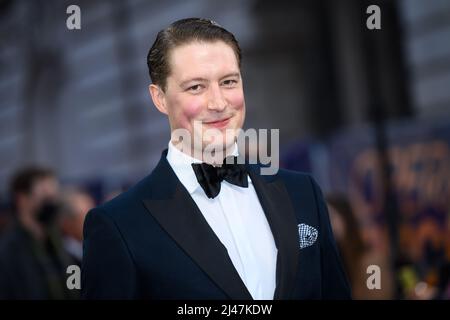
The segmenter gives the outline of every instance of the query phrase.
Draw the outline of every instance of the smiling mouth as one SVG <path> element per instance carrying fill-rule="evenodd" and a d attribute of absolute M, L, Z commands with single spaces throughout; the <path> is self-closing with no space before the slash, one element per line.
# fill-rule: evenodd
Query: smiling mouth
<path fill-rule="evenodd" d="M 229 118 L 227 118 L 220 120 L 209 122 L 205 122 L 204 124 L 218 128 L 221 128 L 226 126 L 229 122 L 231 118 L 230 116 Z"/>

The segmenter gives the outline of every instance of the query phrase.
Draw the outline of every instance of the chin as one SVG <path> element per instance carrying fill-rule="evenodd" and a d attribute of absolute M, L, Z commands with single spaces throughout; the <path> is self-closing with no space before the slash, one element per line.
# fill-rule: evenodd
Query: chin
<path fill-rule="evenodd" d="M 224 150 L 229 148 L 233 146 L 234 144 L 234 140 L 232 139 L 229 140 L 231 141 L 227 141 L 224 137 L 224 139 L 220 139 L 220 141 L 213 142 L 209 141 L 203 141 L 203 147 L 204 151 L 207 147 L 208 150 Z"/>

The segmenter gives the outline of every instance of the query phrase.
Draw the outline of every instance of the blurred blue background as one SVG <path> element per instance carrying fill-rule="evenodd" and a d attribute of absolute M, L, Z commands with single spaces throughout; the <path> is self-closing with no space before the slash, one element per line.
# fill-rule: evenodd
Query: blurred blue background
<path fill-rule="evenodd" d="M 387 267 L 398 282 L 398 288 L 387 279 L 380 291 L 356 290 L 358 298 L 450 298 L 448 286 L 448 262 L 450 258 L 450 50 L 450 2 L 445 0 L 349 1 L 318 0 L 280 1 L 259 0 L 197 1 L 112 0 L 78 1 L 34 0 L 0 0 L 0 191 L 2 202 L 1 226 L 6 228 L 10 219 L 8 184 L 13 172 L 31 163 L 53 168 L 64 185 L 83 186 L 98 203 L 113 192 L 122 190 L 152 171 L 169 139 L 168 121 L 152 104 L 147 88 L 149 82 L 146 55 L 158 31 L 177 19 L 189 17 L 205 17 L 216 21 L 235 35 L 243 50 L 243 75 L 247 109 L 245 128 L 280 128 L 281 167 L 310 172 L 318 181 L 326 195 L 338 195 L 348 201 L 362 239 L 368 249 L 356 273 L 365 274 L 365 266 L 372 263 Z M 381 9 L 381 30 L 368 30 L 366 7 L 376 3 Z M 81 30 L 68 30 L 66 8 L 73 3 L 81 8 Z M 364 288 L 365 279 L 358 283 Z"/>

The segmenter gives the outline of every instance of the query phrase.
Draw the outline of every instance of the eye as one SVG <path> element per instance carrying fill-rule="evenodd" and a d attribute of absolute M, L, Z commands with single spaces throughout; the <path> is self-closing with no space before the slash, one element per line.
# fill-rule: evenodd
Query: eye
<path fill-rule="evenodd" d="M 221 83 L 226 87 L 234 87 L 238 82 L 237 80 L 233 79 L 227 79 L 229 80 L 225 80 Z"/>
<path fill-rule="evenodd" d="M 200 84 L 196 84 L 198 85 L 194 85 L 188 88 L 187 91 L 194 93 L 197 93 L 201 91 L 202 87 Z"/>

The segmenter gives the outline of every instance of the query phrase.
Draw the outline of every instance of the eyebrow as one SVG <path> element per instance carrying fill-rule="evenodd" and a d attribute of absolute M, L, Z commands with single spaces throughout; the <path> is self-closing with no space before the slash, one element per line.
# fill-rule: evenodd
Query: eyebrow
<path fill-rule="evenodd" d="M 240 74 L 237 72 L 233 73 L 231 73 L 226 75 L 221 78 L 221 80 L 229 77 L 239 77 Z"/>
<path fill-rule="evenodd" d="M 189 83 L 190 82 L 196 81 L 199 82 L 207 82 L 208 80 L 204 78 L 196 77 L 198 78 L 192 78 L 184 81 L 180 83 L 180 86 L 183 87 Z"/>
<path fill-rule="evenodd" d="M 197 78 L 192 78 L 184 81 L 180 83 L 180 86 L 183 87 L 189 83 L 190 82 L 198 81 L 199 82 L 208 82 L 209 80 L 199 77 L 195 77 Z M 229 74 L 228 74 L 222 77 L 221 78 L 220 80 L 230 77 L 239 77 L 239 73 L 238 72 L 234 72 Z"/>

